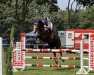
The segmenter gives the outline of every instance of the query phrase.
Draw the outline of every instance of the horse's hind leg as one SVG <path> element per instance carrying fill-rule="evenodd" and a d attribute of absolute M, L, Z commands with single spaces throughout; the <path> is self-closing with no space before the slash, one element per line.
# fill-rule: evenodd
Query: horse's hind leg
<path fill-rule="evenodd" d="M 64 61 L 66 60 L 62 59 L 61 58 L 62 62 L 66 62 Z M 60 56 L 62 57 L 62 52 L 60 52 Z"/>

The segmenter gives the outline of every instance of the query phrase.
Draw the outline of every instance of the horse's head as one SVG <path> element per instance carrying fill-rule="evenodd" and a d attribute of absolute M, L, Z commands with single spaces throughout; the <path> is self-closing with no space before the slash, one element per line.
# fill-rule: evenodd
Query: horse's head
<path fill-rule="evenodd" d="M 41 34 L 44 29 L 44 24 L 40 19 L 38 22 L 33 24 L 33 30 L 35 34 L 38 34 L 36 35 L 37 37 L 41 35 Z"/>
<path fill-rule="evenodd" d="M 40 20 L 39 19 L 38 23 L 34 23 L 33 26 L 33 31 L 35 31 L 35 32 L 39 30 L 39 31 L 43 29 L 44 27 L 44 23 Z"/>
<path fill-rule="evenodd" d="M 44 23 L 40 20 L 39 19 L 37 26 L 38 29 L 43 29 L 44 27 Z"/>
<path fill-rule="evenodd" d="M 33 25 L 33 30 L 36 34 L 38 27 L 37 25 L 39 24 L 35 23 Z"/>

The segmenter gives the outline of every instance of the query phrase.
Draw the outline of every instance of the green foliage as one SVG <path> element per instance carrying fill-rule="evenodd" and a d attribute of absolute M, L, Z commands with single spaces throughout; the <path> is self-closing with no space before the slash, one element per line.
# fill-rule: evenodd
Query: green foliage
<path fill-rule="evenodd" d="M 13 24 L 15 28 L 16 27 L 17 30 L 16 31 L 17 34 L 14 35 L 21 35 L 19 34 L 18 33 L 18 32 L 22 32 L 23 31 L 27 32 L 31 30 L 32 28 L 32 20 L 34 19 L 38 19 L 42 18 L 52 12 L 54 12 L 58 11 L 58 6 L 54 4 L 58 3 L 56 1 L 58 0 L 2 0 L 0 3 L 0 26 L 1 30 L 0 28 L 0 33 L 7 34 L 8 34 L 9 36 L 11 27 Z M 4 30 L 5 32 L 2 31 Z"/>
<path fill-rule="evenodd" d="M 57 0 L 35 0 L 37 4 L 41 6 L 42 5 L 46 6 L 44 5 L 47 4 L 49 9 L 50 14 L 52 12 L 57 12 L 59 8 L 58 7 L 56 4 L 57 4 Z"/>
<path fill-rule="evenodd" d="M 0 29 L 1 27 L 0 31 L 1 29 L 0 33 L 6 34 L 6 31 L 12 26 L 10 25 L 14 25 L 15 19 L 13 18 L 14 14 L 14 8 L 13 3 L 12 5 L 10 1 L 7 1 L 5 4 L 1 3 L 0 4 Z"/>
<path fill-rule="evenodd" d="M 57 4 L 57 0 L 35 0 L 38 5 L 45 5 L 46 3 L 51 4 L 49 3 L 56 4 Z"/>
<path fill-rule="evenodd" d="M 52 0 L 53 3 L 57 4 L 57 0 Z"/>
<path fill-rule="evenodd" d="M 47 3 L 48 2 L 50 1 L 48 0 L 35 0 L 38 5 L 42 5 Z"/>
<path fill-rule="evenodd" d="M 0 34 L 8 34 L 9 36 L 10 32 L 12 26 L 13 24 L 16 29 L 15 34 L 15 35 L 20 35 L 20 32 L 23 31 L 27 32 L 32 31 L 32 21 L 35 19 L 42 19 L 46 16 L 50 16 L 52 22 L 53 22 L 55 29 L 55 31 L 66 29 L 68 25 L 68 12 L 65 10 L 59 10 L 58 6 L 54 3 L 58 3 L 57 2 L 57 0 L 56 1 L 56 2 L 54 1 L 56 0 L 2 0 L 0 3 Z M 88 8 L 83 10 L 78 10 L 80 11 L 76 13 L 76 16 L 75 14 L 74 16 L 75 12 L 74 10 L 71 10 L 71 16 L 70 20 L 71 22 L 70 24 L 72 28 L 88 28 L 92 29 L 94 28 L 93 21 L 94 15 L 93 17 L 94 11 L 94 7 L 90 7 L 92 8 Z M 16 4 L 17 2 L 17 6 Z M 16 36 L 18 37 L 20 36 Z M 6 2 L 3 2 L 4 1 Z M 59 12 L 56 12 L 57 11 Z"/>
<path fill-rule="evenodd" d="M 81 20 L 79 21 L 80 23 L 80 28 L 85 28 L 94 29 L 94 14 L 93 16 L 94 12 L 94 7 L 92 5 L 92 7 L 82 11 L 82 12 L 79 13 L 81 14 L 79 19 Z"/>
<path fill-rule="evenodd" d="M 58 8 L 59 10 L 58 6 L 57 6 L 53 4 L 49 6 L 49 11 L 50 13 L 54 12 L 58 12 Z"/>
<path fill-rule="evenodd" d="M 93 6 L 94 4 L 94 0 L 76 0 L 76 1 L 84 6 Z"/>

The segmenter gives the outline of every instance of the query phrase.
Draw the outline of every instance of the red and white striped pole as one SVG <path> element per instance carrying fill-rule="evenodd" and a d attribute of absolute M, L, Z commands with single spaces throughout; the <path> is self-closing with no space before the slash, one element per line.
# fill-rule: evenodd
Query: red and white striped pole
<path fill-rule="evenodd" d="M 21 34 L 21 49 L 26 49 L 25 46 L 25 39 L 26 41 L 25 33 L 23 31 Z"/>
<path fill-rule="evenodd" d="M 25 59 L 31 59 L 29 58 L 34 59 L 59 59 L 72 60 L 80 60 L 80 58 L 78 57 L 60 57 L 58 56 L 54 57 L 50 57 L 38 56 L 25 56 Z"/>
<path fill-rule="evenodd" d="M 40 52 L 48 53 L 49 52 L 60 52 L 64 53 L 65 52 L 70 52 L 68 53 L 72 52 L 79 53 L 78 49 L 77 51 L 66 49 L 23 49 L 20 51 L 26 51 L 27 53 Z"/>
<path fill-rule="evenodd" d="M 89 37 L 89 71 L 93 71 L 92 70 L 94 71 L 94 34 L 90 34 Z"/>
<path fill-rule="evenodd" d="M 25 33 L 21 33 L 21 42 L 17 42 L 16 45 L 16 49 L 13 50 L 13 56 L 12 63 L 14 72 L 18 70 L 17 69 L 23 70 L 25 67 L 25 51 L 21 51 L 21 49 L 25 49 L 25 41 L 26 37 L 25 39 Z"/>
<path fill-rule="evenodd" d="M 72 65 L 64 65 L 54 64 L 50 65 L 44 64 L 25 64 L 25 66 L 38 67 L 56 67 L 69 68 L 80 68 L 80 66 Z"/>

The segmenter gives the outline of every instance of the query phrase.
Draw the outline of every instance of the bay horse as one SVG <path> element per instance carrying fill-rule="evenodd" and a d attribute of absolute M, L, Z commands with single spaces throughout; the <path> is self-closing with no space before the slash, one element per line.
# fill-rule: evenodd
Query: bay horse
<path fill-rule="evenodd" d="M 48 45 L 50 49 L 55 49 L 53 48 L 57 49 L 60 49 L 61 45 L 60 37 L 58 35 L 54 35 L 54 33 L 52 38 L 52 34 L 49 33 L 50 29 L 49 28 L 45 28 L 44 25 L 44 24 L 40 19 L 36 25 L 32 25 L 34 26 L 33 29 L 34 30 L 36 34 L 36 38 L 39 38 L 37 39 L 44 41 L 42 42 L 48 43 Z M 54 56 L 55 57 L 56 57 L 56 52 L 53 52 Z M 57 64 L 58 63 L 55 58 L 55 62 Z M 61 57 L 62 57 L 62 53 L 60 52 Z M 61 60 L 64 62 L 66 60 Z"/>

